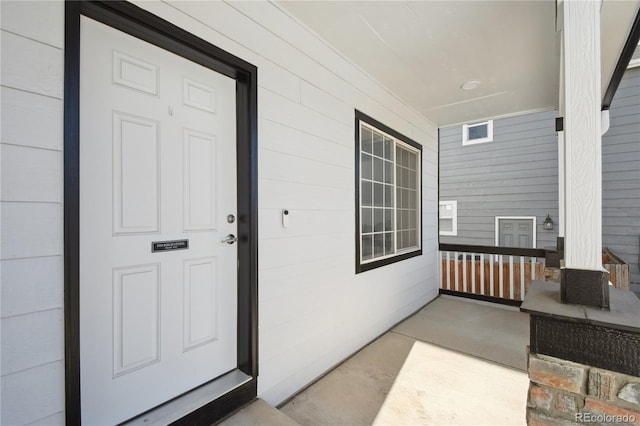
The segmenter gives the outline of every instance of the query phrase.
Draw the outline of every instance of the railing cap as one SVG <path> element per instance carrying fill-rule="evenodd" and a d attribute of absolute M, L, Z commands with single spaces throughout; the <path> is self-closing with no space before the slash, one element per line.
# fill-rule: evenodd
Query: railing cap
<path fill-rule="evenodd" d="M 503 255 L 523 256 L 532 257 L 539 257 L 541 258 L 546 256 L 547 252 L 556 252 L 554 250 L 531 248 L 509 247 L 488 246 L 439 243 L 439 251 L 450 251 L 468 253 L 479 253 Z"/>

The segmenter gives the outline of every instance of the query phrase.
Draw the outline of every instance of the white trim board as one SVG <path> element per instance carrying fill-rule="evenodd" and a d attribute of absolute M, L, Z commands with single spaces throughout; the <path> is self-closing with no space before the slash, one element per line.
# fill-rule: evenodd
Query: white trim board
<path fill-rule="evenodd" d="M 499 245 L 499 220 L 502 219 L 525 220 L 533 220 L 533 248 L 537 248 L 537 218 L 534 216 L 496 216 L 495 219 L 494 233 L 495 235 L 495 246 L 498 247 Z"/>

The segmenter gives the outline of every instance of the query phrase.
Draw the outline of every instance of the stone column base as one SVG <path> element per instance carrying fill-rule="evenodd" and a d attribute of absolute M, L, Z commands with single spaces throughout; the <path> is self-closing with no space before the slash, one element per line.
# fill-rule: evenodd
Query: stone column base
<path fill-rule="evenodd" d="M 624 424 L 640 426 L 640 377 L 627 375 L 539 354 L 529 354 L 528 366 L 530 381 L 527 403 L 527 425 L 534 426 L 592 424 Z"/>

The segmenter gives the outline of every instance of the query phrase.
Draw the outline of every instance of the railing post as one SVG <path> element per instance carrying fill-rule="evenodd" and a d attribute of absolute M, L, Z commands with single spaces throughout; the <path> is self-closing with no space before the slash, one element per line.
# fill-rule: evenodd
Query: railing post
<path fill-rule="evenodd" d="M 524 256 L 520 256 L 520 290 L 521 300 L 525 299 L 524 298 L 525 292 L 525 265 Z"/>
<path fill-rule="evenodd" d="M 459 275 L 458 256 L 458 252 L 454 252 L 454 265 L 455 269 L 454 273 L 455 283 L 455 289 L 456 291 L 460 291 L 459 279 Z"/>
<path fill-rule="evenodd" d="M 537 262 L 536 261 L 537 258 L 533 257 L 531 257 L 531 279 L 532 281 L 536 279 L 535 267 Z"/>
<path fill-rule="evenodd" d="M 495 292 L 494 291 L 494 255 L 491 254 L 490 257 L 490 296 L 492 296 L 493 297 Z"/>
<path fill-rule="evenodd" d="M 467 270 L 466 253 L 463 253 L 462 258 L 462 268 L 463 278 L 462 276 L 463 290 L 464 292 L 468 292 L 467 283 Z"/>
<path fill-rule="evenodd" d="M 445 281 L 443 275 L 442 276 L 443 271 L 442 262 L 442 252 L 438 250 L 438 263 L 439 279 L 440 283 L 439 288 L 444 288 Z"/>
<path fill-rule="evenodd" d="M 451 289 L 451 281 L 450 276 L 451 278 L 450 263 L 450 252 L 448 251 L 446 251 L 446 266 L 447 278 L 446 276 L 447 289 Z"/>
<path fill-rule="evenodd" d="M 475 255 L 476 254 L 472 253 L 470 263 L 471 261 L 471 293 L 475 293 L 476 288 L 475 287 L 476 283 L 475 276 Z"/>
<path fill-rule="evenodd" d="M 499 254 L 499 297 L 504 297 L 504 292 L 503 287 L 504 283 L 503 262 L 503 256 Z"/>
<path fill-rule="evenodd" d="M 481 294 L 485 296 L 485 269 L 484 258 L 484 254 L 480 253 L 480 280 Z"/>
<path fill-rule="evenodd" d="M 513 261 L 513 257 L 511 254 L 509 257 L 509 289 L 510 295 L 509 293 L 509 298 L 514 298 L 515 294 L 514 289 L 514 274 Z"/>

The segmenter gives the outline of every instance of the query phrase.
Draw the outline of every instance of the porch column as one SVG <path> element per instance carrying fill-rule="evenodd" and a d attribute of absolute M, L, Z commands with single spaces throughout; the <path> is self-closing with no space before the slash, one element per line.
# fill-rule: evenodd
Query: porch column
<path fill-rule="evenodd" d="M 596 0 L 564 0 L 563 5 L 563 34 L 562 53 L 564 77 L 562 88 L 564 111 L 564 212 L 566 220 L 564 227 L 565 268 L 562 272 L 562 300 L 566 303 L 583 304 L 608 309 L 608 274 L 603 269 L 601 256 L 602 244 L 601 129 L 600 12 L 601 2 Z"/>
<path fill-rule="evenodd" d="M 564 83 L 565 79 L 564 68 L 564 43 L 561 37 L 560 53 L 559 86 L 559 106 L 558 110 L 560 122 L 556 121 L 556 128 L 558 144 L 558 188 L 559 212 L 558 237 L 564 239 L 565 235 L 565 225 L 566 221 L 565 210 L 565 180 L 566 176 L 565 169 L 564 119 L 565 115 L 564 94 Z M 557 21 L 562 20 L 564 15 L 561 10 L 563 5 L 560 2 L 557 6 Z M 563 22 L 556 22 L 559 28 L 563 28 Z"/>
<path fill-rule="evenodd" d="M 543 425 L 585 424 L 594 422 L 639 425 L 640 415 L 640 301 L 627 291 L 608 287 L 608 273 L 602 268 L 601 169 L 600 0 L 564 0 L 559 14 L 563 28 L 562 57 L 564 76 L 560 84 L 560 112 L 564 119 L 564 130 L 559 136 L 559 150 L 564 145 L 561 167 L 559 171 L 560 191 L 564 182 L 564 226 L 565 267 L 561 270 L 561 284 L 537 281 L 532 282 L 520 310 L 530 314 L 530 339 L 528 368 L 530 383 L 527 405 L 527 422 L 530 426 Z M 635 393 L 630 398 L 631 388 Z"/>

